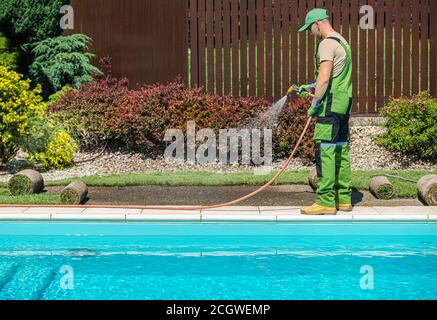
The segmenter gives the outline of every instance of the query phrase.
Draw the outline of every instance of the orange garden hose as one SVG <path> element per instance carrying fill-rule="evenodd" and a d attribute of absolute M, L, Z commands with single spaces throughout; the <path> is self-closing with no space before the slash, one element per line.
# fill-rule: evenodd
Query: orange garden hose
<path fill-rule="evenodd" d="M 76 208 L 74 207 L 83 208 L 126 208 L 130 209 L 155 210 L 182 211 L 195 211 L 225 207 L 237 204 L 252 197 L 265 190 L 275 182 L 284 172 L 295 155 L 312 122 L 312 118 L 310 116 L 305 126 L 288 159 L 283 164 L 280 170 L 265 184 L 253 192 L 237 199 L 224 203 L 211 205 L 189 206 L 149 206 L 127 205 L 82 205 L 76 206 L 54 205 L 0 205 L 0 207 L 39 207 L 50 208 L 63 207 Z M 288 89 L 288 94 L 295 90 L 297 86 L 293 85 Z M 314 97 L 312 93 L 306 92 L 310 97 Z"/>
<path fill-rule="evenodd" d="M 45 207 L 49 208 L 64 207 L 97 208 L 118 208 L 141 209 L 145 209 L 177 211 L 194 211 L 218 208 L 229 206 L 239 203 L 252 197 L 263 191 L 273 184 L 283 173 L 286 169 L 291 161 L 294 157 L 301 143 L 311 124 L 312 118 L 309 118 L 303 131 L 292 152 L 289 157 L 284 163 L 279 171 L 264 185 L 258 189 L 249 194 L 234 200 L 227 202 L 219 204 L 210 205 L 190 206 L 153 206 L 117 205 L 88 205 L 74 206 L 52 205 L 16 205 L 12 207 Z M 11 205 L 0 205 L 0 207 L 11 207 Z"/>

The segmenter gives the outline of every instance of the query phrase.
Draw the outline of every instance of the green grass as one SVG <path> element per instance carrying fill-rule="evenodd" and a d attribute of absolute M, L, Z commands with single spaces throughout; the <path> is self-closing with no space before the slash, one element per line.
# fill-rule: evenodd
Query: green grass
<path fill-rule="evenodd" d="M 94 176 L 81 178 L 79 179 L 89 186 L 129 186 L 152 185 L 185 186 L 218 186 L 247 185 L 256 186 L 261 185 L 268 181 L 275 173 L 263 176 L 255 175 L 251 171 L 234 173 L 219 173 L 201 172 L 179 171 L 181 172 L 163 173 L 131 174 L 114 175 L 103 177 Z M 354 171 L 352 176 L 353 180 L 353 187 L 359 190 L 368 190 L 368 182 L 372 176 L 386 174 L 399 175 L 406 178 L 415 179 L 419 179 L 423 176 L 429 174 L 437 174 L 437 171 L 417 170 L 413 171 Z M 11 197 L 4 182 L 0 186 L 0 204 L 60 204 L 60 198 L 59 194 L 44 193 L 37 195 L 31 195 Z M 290 184 L 308 184 L 308 171 L 286 171 L 275 184 L 277 185 Z M 417 195 L 416 184 L 389 178 L 395 187 L 397 198 L 415 198 Z M 45 186 L 65 186 L 78 178 L 73 178 L 56 181 L 47 181 Z"/>

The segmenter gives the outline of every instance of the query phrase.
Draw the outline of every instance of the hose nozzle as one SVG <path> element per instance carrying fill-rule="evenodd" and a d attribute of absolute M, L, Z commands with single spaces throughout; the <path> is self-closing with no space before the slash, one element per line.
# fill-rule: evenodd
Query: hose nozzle
<path fill-rule="evenodd" d="M 296 92 L 296 94 L 299 90 L 299 86 L 295 84 L 294 84 L 290 86 L 287 93 L 289 95 L 294 92 Z"/>

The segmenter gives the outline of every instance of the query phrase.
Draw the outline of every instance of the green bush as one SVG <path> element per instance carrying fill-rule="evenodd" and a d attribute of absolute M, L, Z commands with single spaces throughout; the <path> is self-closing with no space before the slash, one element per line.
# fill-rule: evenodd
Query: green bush
<path fill-rule="evenodd" d="M 37 83 L 41 83 L 46 97 L 60 90 L 66 85 L 77 89 L 82 84 L 92 81 L 92 75 L 101 73 L 98 68 L 91 65 L 90 60 L 94 55 L 86 51 L 91 40 L 90 38 L 82 34 L 76 34 L 69 36 L 62 36 L 38 42 L 33 50 L 35 58 L 29 70 L 31 78 Z"/>
<path fill-rule="evenodd" d="M 419 159 L 437 161 L 437 99 L 431 97 L 429 93 L 424 92 L 409 98 L 402 97 L 398 99 L 392 99 L 385 107 L 380 114 L 386 118 L 386 132 L 375 139 L 377 143 L 384 147 L 391 152 L 396 152 L 407 155 L 413 155 Z"/>
<path fill-rule="evenodd" d="M 17 66 L 18 54 L 15 50 L 11 50 L 9 41 L 1 32 L 0 34 L 0 65 L 12 70 L 16 70 Z"/>
<path fill-rule="evenodd" d="M 69 92 L 71 91 L 75 91 L 76 90 L 72 88 L 67 86 L 64 86 L 62 89 L 49 96 L 47 103 L 48 106 L 58 103 L 61 98 Z"/>
<path fill-rule="evenodd" d="M 62 169 L 67 165 L 72 163 L 74 154 L 77 150 L 77 144 L 65 130 L 52 119 L 48 118 L 38 124 L 37 129 L 23 139 L 20 146 L 24 151 L 28 153 L 30 161 L 39 163 L 45 170 L 54 169 Z"/>
<path fill-rule="evenodd" d="M 70 3 L 70 0 L 1 0 L 0 7 L 0 27 L 7 37 L 20 44 L 25 51 L 30 51 L 33 43 L 49 38 L 58 36 L 63 32 L 59 25 L 59 20 L 61 16 L 59 12 L 62 6 Z"/>

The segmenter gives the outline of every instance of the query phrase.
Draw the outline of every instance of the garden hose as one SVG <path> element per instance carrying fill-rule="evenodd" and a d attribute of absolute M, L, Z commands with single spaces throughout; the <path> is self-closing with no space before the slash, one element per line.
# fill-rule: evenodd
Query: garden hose
<path fill-rule="evenodd" d="M 210 205 L 188 206 L 149 206 L 127 205 L 91 205 L 69 206 L 67 207 L 94 208 L 118 208 L 137 209 L 148 210 L 146 209 L 155 210 L 182 211 L 196 211 L 201 210 L 214 209 L 234 205 L 253 197 L 261 192 L 265 190 L 275 182 L 284 172 L 287 168 L 291 161 L 294 157 L 299 147 L 311 124 L 313 118 L 309 118 L 302 132 L 291 153 L 289 157 L 283 164 L 280 170 L 265 184 L 256 190 L 244 196 L 234 200 L 228 202 L 217 204 Z M 63 206 L 57 206 L 53 205 L 49 206 L 40 205 L 29 206 L 31 207 L 65 207 Z M 296 90 L 293 85 L 289 90 L 288 94 Z M 29 207 L 27 204 L 26 207 Z"/>

